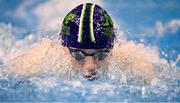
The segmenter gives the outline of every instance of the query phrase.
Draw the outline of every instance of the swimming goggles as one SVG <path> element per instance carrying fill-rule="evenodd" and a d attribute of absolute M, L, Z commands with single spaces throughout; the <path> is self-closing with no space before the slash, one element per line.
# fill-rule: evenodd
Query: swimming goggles
<path fill-rule="evenodd" d="M 92 53 L 88 53 L 87 51 L 78 49 L 70 48 L 69 47 L 69 51 L 71 55 L 71 56 L 77 60 L 81 60 L 85 58 L 87 56 L 94 56 L 92 57 L 96 60 L 102 60 L 107 57 L 107 56 L 110 51 L 109 49 L 104 49 L 98 50 Z"/>

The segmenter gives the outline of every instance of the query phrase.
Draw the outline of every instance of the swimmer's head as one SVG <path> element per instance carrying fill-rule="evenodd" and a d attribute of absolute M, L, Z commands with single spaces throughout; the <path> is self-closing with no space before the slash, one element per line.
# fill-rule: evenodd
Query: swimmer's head
<path fill-rule="evenodd" d="M 62 40 L 62 45 L 66 46 L 69 50 L 70 53 L 73 58 L 73 63 L 80 66 L 79 67 L 80 71 L 83 71 L 83 76 L 88 78 L 92 78 L 93 75 L 97 75 L 96 69 L 101 67 L 101 64 L 103 60 L 104 62 L 109 53 L 112 48 L 113 48 L 115 35 L 112 20 L 108 13 L 99 6 L 95 4 L 87 3 L 78 6 L 68 13 L 65 18 L 63 22 L 61 31 L 60 35 Z"/>

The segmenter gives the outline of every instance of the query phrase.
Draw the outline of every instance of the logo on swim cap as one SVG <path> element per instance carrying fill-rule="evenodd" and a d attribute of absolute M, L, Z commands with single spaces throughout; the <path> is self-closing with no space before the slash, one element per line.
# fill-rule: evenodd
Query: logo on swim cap
<path fill-rule="evenodd" d="M 87 4 L 82 4 L 78 6 L 68 13 L 64 19 L 62 26 L 61 33 L 60 33 L 62 37 L 62 43 L 64 46 L 77 48 L 88 49 L 93 49 L 112 48 L 113 46 L 113 44 L 115 35 L 113 27 L 113 23 L 111 18 L 105 10 L 104 10 L 99 6 L 95 4 L 89 3 L 85 3 Z"/>

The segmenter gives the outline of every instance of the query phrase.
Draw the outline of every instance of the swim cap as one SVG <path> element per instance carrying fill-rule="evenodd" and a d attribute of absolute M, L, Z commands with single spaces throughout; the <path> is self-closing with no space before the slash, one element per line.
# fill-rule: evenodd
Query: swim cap
<path fill-rule="evenodd" d="M 89 3 L 85 3 L 87 4 L 82 4 L 78 6 L 68 13 L 64 19 L 62 26 L 61 32 L 60 34 L 62 38 L 62 45 L 69 47 L 77 48 L 82 49 L 93 49 L 112 48 L 113 46 L 115 35 L 113 27 L 113 23 L 111 18 L 105 10 L 104 10 L 99 6 L 95 4 Z"/>

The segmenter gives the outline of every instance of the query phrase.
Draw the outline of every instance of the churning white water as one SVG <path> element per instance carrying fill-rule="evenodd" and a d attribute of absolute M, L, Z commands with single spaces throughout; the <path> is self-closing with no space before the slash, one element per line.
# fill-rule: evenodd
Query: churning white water
<path fill-rule="evenodd" d="M 16 41 L 11 35 L 8 30 L 4 29 L 0 31 L 3 32 L 0 36 L 1 43 L 0 54 L 0 101 L 115 101 L 125 101 L 123 102 L 134 101 L 180 101 L 179 94 L 180 96 L 180 68 L 175 65 L 179 60 L 179 57 L 173 65 L 167 62 L 167 60 L 159 57 L 159 53 L 155 47 L 148 46 L 119 38 L 115 43 L 114 47 L 107 59 L 108 66 L 103 68 L 98 68 L 98 72 L 102 75 L 96 80 L 90 81 L 82 77 L 81 74 L 73 69 L 73 65 L 71 63 L 71 57 L 69 53 L 65 47 L 61 46 L 61 42 L 56 38 L 44 38 L 39 40 L 35 40 L 34 34 L 28 35 L 25 41 Z M 26 44 L 23 49 L 20 46 L 21 44 Z"/>

